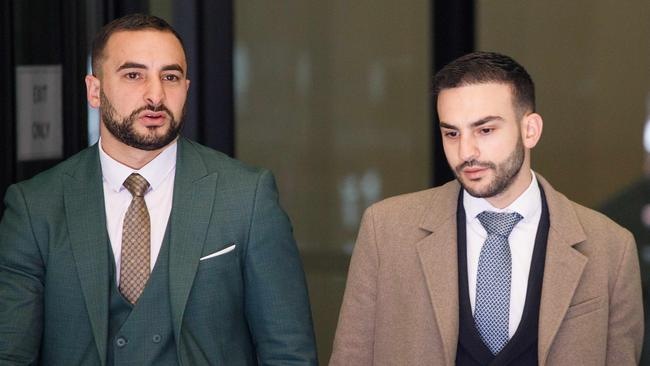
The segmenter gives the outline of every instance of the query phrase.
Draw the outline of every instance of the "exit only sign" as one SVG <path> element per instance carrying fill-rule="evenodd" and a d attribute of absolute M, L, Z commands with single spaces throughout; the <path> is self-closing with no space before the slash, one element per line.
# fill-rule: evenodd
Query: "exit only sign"
<path fill-rule="evenodd" d="M 17 141 L 17 161 L 56 159 L 62 158 L 63 154 L 62 94 L 62 65 L 21 65 L 16 67 Z"/>

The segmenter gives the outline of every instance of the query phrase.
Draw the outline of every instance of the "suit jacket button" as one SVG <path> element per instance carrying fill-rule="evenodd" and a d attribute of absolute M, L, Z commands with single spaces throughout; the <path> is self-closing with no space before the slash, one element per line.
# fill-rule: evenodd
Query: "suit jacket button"
<path fill-rule="evenodd" d="M 161 335 L 157 334 L 153 335 L 152 339 L 153 343 L 160 343 L 162 339 Z"/>
<path fill-rule="evenodd" d="M 126 338 L 122 337 L 118 337 L 120 338 L 117 338 L 115 343 L 118 348 L 122 348 L 125 347 L 128 342 Z"/>

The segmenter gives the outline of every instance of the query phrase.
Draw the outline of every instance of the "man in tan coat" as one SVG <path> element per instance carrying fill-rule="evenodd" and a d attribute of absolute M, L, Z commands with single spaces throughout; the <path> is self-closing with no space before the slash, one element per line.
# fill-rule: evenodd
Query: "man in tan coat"
<path fill-rule="evenodd" d="M 494 53 L 476 52 L 455 60 L 436 75 L 434 86 L 445 154 L 458 179 L 440 187 L 387 199 L 370 207 L 364 215 L 351 263 L 330 365 L 638 365 L 643 333 L 643 317 L 638 259 L 632 235 L 601 214 L 574 203 L 553 188 L 544 178 L 530 170 L 530 152 L 542 135 L 543 120 L 535 111 L 534 84 L 525 69 L 509 57 Z"/>

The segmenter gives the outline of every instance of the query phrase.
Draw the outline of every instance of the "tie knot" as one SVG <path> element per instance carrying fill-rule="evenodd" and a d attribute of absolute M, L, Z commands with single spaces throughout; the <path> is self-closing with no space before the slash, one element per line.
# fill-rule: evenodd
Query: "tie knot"
<path fill-rule="evenodd" d="M 507 238 L 510 234 L 514 227 L 523 218 L 518 212 L 508 213 L 501 213 L 489 211 L 482 211 L 477 217 L 489 235 L 499 235 Z"/>
<path fill-rule="evenodd" d="M 134 196 L 142 197 L 148 188 L 150 183 L 143 177 L 137 173 L 133 173 L 124 181 L 123 186 Z"/>

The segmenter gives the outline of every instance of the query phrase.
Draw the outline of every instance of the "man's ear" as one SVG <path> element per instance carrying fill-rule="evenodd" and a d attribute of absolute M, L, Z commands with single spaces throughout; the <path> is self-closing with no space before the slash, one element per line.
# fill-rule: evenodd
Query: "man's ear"
<path fill-rule="evenodd" d="M 87 100 L 90 106 L 94 108 L 99 108 L 101 103 L 100 93 L 101 85 L 100 80 L 96 76 L 92 75 L 86 75 L 85 80 L 87 92 Z"/>
<path fill-rule="evenodd" d="M 527 149 L 531 149 L 536 146 L 541 137 L 543 128 L 543 120 L 541 116 L 537 113 L 531 113 L 523 117 L 522 122 L 522 126 L 521 130 L 523 143 Z"/>

